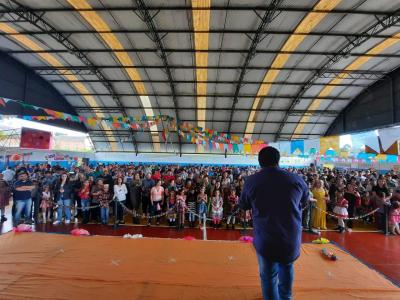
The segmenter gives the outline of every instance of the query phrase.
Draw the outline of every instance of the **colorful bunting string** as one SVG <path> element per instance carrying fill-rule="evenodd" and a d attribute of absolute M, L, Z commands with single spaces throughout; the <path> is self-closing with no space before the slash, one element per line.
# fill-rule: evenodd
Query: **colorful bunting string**
<path fill-rule="evenodd" d="M 181 131 L 186 132 L 190 132 L 194 133 L 199 134 L 213 140 L 218 140 L 219 142 L 231 144 L 264 144 L 265 142 L 261 140 L 254 140 L 238 136 L 225 133 L 221 133 L 211 129 L 206 128 L 202 128 L 186 122 L 182 122 L 179 127 Z"/>
<path fill-rule="evenodd" d="M 132 117 L 131 116 L 125 117 L 107 117 L 103 118 L 78 116 L 41 107 L 29 104 L 16 100 L 0 97 L 0 105 L 4 107 L 8 102 L 16 103 L 27 109 L 31 109 L 37 111 L 43 111 L 50 116 L 17 116 L 20 118 L 27 120 L 41 121 L 48 120 L 61 120 L 79 123 L 84 123 L 90 126 L 96 126 L 99 121 L 104 121 L 116 128 L 122 128 L 127 129 L 131 128 L 138 131 L 147 129 L 162 122 L 166 122 L 166 127 L 170 130 L 176 128 L 175 119 L 167 115 L 146 116 L 148 115 Z"/>

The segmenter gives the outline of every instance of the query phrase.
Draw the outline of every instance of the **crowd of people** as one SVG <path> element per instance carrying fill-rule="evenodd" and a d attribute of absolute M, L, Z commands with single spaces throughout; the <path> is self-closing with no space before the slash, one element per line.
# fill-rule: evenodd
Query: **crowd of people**
<path fill-rule="evenodd" d="M 252 214 L 250 210 L 243 211 L 238 208 L 239 199 L 246 177 L 258 171 L 257 167 L 219 166 L 198 166 L 112 164 L 106 165 L 98 164 L 89 166 L 85 165 L 68 170 L 57 165 L 40 164 L 40 165 L 21 165 L 13 169 L 9 167 L 0 174 L 0 204 L 1 222 L 6 222 L 5 209 L 11 197 L 13 201 L 12 212 L 14 226 L 23 220 L 27 223 L 51 222 L 55 225 L 62 223 L 68 224 L 76 217 L 83 223 L 91 222 L 109 224 L 111 215 L 122 225 L 129 215 L 133 223 L 138 225 L 143 219 L 151 227 L 153 219 L 156 226 L 165 221 L 169 225 L 181 230 L 186 225 L 190 227 L 201 226 L 203 222 L 207 222 L 216 229 L 223 225 L 228 229 L 234 229 L 238 223 L 245 228 L 251 226 Z M 359 171 L 351 170 L 332 170 L 311 165 L 306 168 L 288 168 L 289 172 L 296 173 L 306 181 L 310 189 L 310 200 L 303 210 L 303 229 L 313 233 L 327 229 L 327 217 L 337 220 L 337 231 L 342 232 L 353 228 L 353 218 L 358 217 L 365 223 L 376 223 L 377 228 L 384 231 L 388 229 L 392 234 L 400 234 L 399 226 L 400 218 L 400 175 L 393 171 L 383 174 L 370 170 Z"/>

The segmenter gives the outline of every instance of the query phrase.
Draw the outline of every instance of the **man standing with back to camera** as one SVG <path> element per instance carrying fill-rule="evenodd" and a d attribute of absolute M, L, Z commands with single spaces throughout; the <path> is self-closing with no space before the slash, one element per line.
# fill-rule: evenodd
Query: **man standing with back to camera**
<path fill-rule="evenodd" d="M 272 147 L 265 147 L 259 153 L 258 159 L 262 170 L 246 178 L 239 205 L 244 210 L 253 209 L 254 244 L 257 254 L 262 291 L 264 300 L 286 300 L 292 298 L 292 285 L 294 276 L 293 263 L 299 257 L 300 253 L 302 226 L 302 214 L 301 207 L 307 204 L 309 197 L 309 190 L 304 180 L 297 175 L 279 168 L 280 152 Z"/>

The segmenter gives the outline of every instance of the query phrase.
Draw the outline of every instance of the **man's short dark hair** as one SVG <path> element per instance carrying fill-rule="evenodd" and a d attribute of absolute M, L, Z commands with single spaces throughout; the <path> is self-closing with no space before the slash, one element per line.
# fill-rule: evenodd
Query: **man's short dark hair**
<path fill-rule="evenodd" d="M 279 163 L 280 157 L 280 153 L 276 148 L 269 146 L 264 148 L 259 152 L 258 159 L 259 163 L 261 167 L 277 166 Z"/>

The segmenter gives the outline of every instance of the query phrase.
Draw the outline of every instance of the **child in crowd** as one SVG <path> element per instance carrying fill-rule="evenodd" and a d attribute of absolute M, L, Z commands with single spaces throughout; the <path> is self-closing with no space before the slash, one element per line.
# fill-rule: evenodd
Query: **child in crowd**
<path fill-rule="evenodd" d="M 220 226 L 221 220 L 223 216 L 223 199 L 221 195 L 219 190 L 216 190 L 212 199 L 212 216 L 211 214 L 213 221 L 213 228 L 215 229 Z"/>
<path fill-rule="evenodd" d="M 336 203 L 333 211 L 336 216 L 338 220 L 338 225 L 337 230 L 341 233 L 345 230 L 346 226 L 345 225 L 344 219 L 348 217 L 348 210 L 347 212 L 348 205 L 348 201 L 344 198 L 343 193 L 343 192 L 338 191 L 336 194 Z"/>
<path fill-rule="evenodd" d="M 229 209 L 227 214 L 228 214 L 226 226 L 226 229 L 229 229 L 229 223 L 230 225 L 232 220 L 232 229 L 235 229 L 235 224 L 236 218 L 235 214 L 237 213 L 239 198 L 236 194 L 236 193 L 235 189 L 232 189 L 229 196 L 228 197 L 228 207 Z"/>
<path fill-rule="evenodd" d="M 168 222 L 169 226 L 173 226 L 176 225 L 176 214 L 175 210 L 176 200 L 176 195 L 175 190 L 170 190 L 168 194 L 167 201 L 167 214 Z"/>
<path fill-rule="evenodd" d="M 49 185 L 44 185 L 43 188 L 41 195 L 41 200 L 40 207 L 42 210 L 42 222 L 45 223 L 47 222 L 45 221 L 51 221 L 50 218 L 50 212 L 52 205 L 52 200 L 51 193 Z"/>
<path fill-rule="evenodd" d="M 247 226 L 251 225 L 251 210 L 242 210 L 241 213 L 241 220 L 243 229 L 247 229 Z"/>
<path fill-rule="evenodd" d="M 113 196 L 109 189 L 109 185 L 108 184 L 104 184 L 103 186 L 103 190 L 98 196 L 99 203 L 100 207 L 101 221 L 103 225 L 107 225 L 109 221 L 109 205 L 113 198 Z"/>
<path fill-rule="evenodd" d="M 389 211 L 389 224 L 390 232 L 395 235 L 397 234 L 400 235 L 400 230 L 399 226 L 400 220 L 400 202 L 398 201 L 394 201 L 391 206 L 391 207 Z"/>
<path fill-rule="evenodd" d="M 207 208 L 208 198 L 206 193 L 205 195 L 205 188 L 206 187 L 202 186 L 199 193 L 197 197 L 198 208 L 199 220 L 199 227 L 201 227 L 203 221 L 204 222 L 206 220 Z"/>
<path fill-rule="evenodd" d="M 83 216 L 83 224 L 87 224 L 89 221 L 89 215 L 90 195 L 90 191 L 91 189 L 89 180 L 85 180 L 82 185 L 81 189 L 78 191 L 78 195 L 81 201 L 82 212 Z"/>
<path fill-rule="evenodd" d="M 178 230 L 184 228 L 185 217 L 185 213 L 187 210 L 186 201 L 186 197 L 183 190 L 181 190 L 183 189 L 179 190 L 176 199 L 176 204 L 177 220 L 177 224 L 176 226 Z"/>

